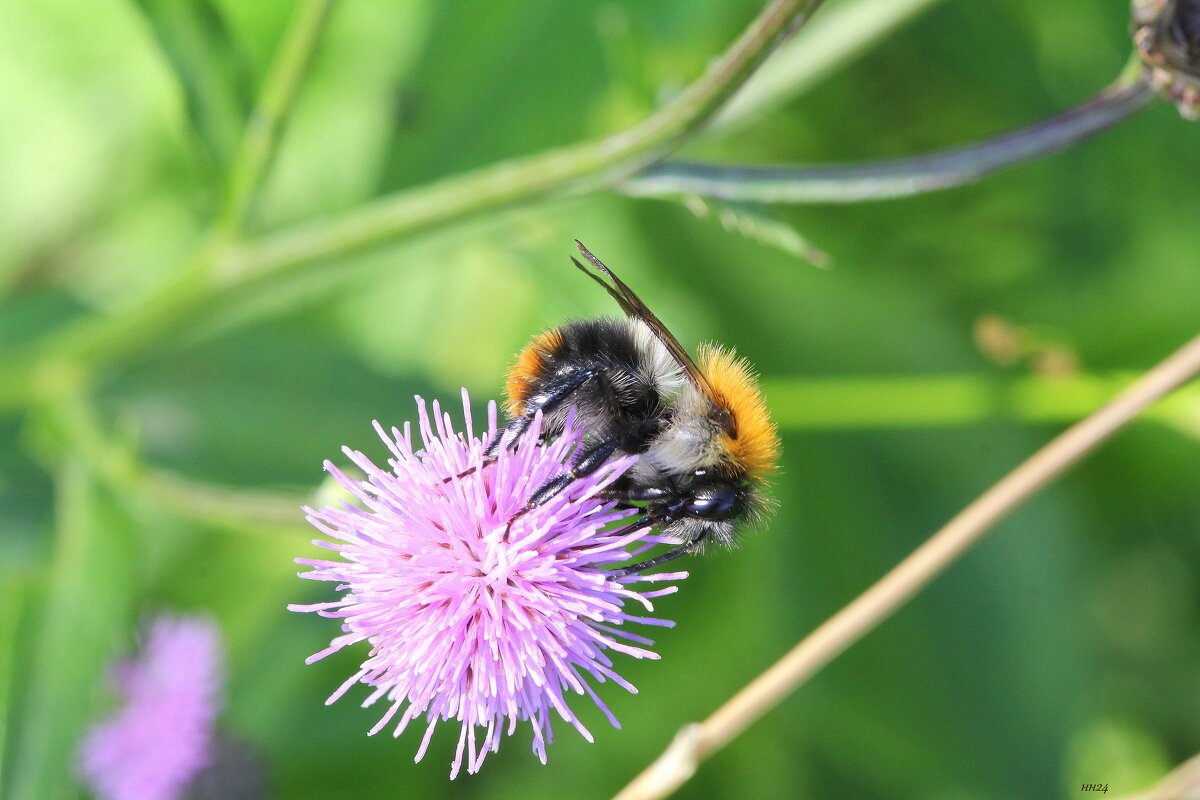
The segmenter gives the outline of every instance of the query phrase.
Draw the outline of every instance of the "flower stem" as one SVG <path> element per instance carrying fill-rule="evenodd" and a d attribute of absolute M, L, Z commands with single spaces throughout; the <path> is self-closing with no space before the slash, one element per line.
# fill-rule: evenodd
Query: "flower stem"
<path fill-rule="evenodd" d="M 259 99 L 247 122 L 243 136 L 231 166 L 224 196 L 214 226 L 217 238 L 234 239 L 244 225 L 256 194 L 277 151 L 279 139 L 295 102 L 299 87 L 311 62 L 336 0 L 307 0 L 294 14 L 279 51 L 263 84 Z"/>
<path fill-rule="evenodd" d="M 665 161 L 647 168 L 617 186 L 627 195 L 654 197 L 688 194 L 729 200 L 769 203 L 850 203 L 907 196 L 973 183 L 1000 170 L 1065 149 L 1132 116 L 1157 96 L 1143 75 L 1132 81 L 1119 80 L 1083 104 L 1031 126 L 965 146 L 919 156 L 859 164 L 800 166 L 742 165 Z"/>
<path fill-rule="evenodd" d="M 1200 336 L 1196 337 L 1148 372 L 1109 403 L 1058 436 L 980 496 L 880 580 L 811 633 L 782 658 L 735 695 L 702 723 L 685 726 L 669 748 L 617 795 L 617 800 L 652 800 L 669 795 L 694 773 L 699 763 L 731 740 L 913 597 L 1002 519 L 1131 421 L 1139 412 L 1200 374 Z"/>

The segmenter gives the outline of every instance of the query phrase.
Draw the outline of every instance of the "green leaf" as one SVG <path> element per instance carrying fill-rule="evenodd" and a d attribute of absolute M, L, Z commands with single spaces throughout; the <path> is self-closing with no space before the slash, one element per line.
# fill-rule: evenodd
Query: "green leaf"
<path fill-rule="evenodd" d="M 106 667 L 129 625 L 137 576 L 132 538 L 133 525 L 127 514 L 98 486 L 91 475 L 76 462 L 67 462 L 60 473 L 57 537 L 44 595 L 40 600 L 41 617 L 34 622 L 31 662 L 25 681 L 13 693 L 23 699 L 11 737 L 16 739 L 9 796 L 13 800 L 49 800 L 72 795 L 73 755 L 86 725 L 93 717 L 94 699 L 103 693 Z"/>
<path fill-rule="evenodd" d="M 764 207 L 753 203 L 729 202 L 687 194 L 682 198 L 685 205 L 700 218 L 716 220 L 727 231 L 739 233 L 762 244 L 775 248 L 822 268 L 829 266 L 831 260 L 828 254 L 812 245 L 799 231 Z"/>
<path fill-rule="evenodd" d="M 216 6 L 208 0 L 135 0 L 179 83 L 191 128 L 205 152 L 219 166 L 226 166 L 232 160 L 251 106 L 252 94 L 248 60 L 226 26 Z"/>
<path fill-rule="evenodd" d="M 781 44 L 743 88 L 721 111 L 709 126 L 709 133 L 730 133 L 753 122 L 802 94 L 867 52 L 897 29 L 937 4 L 941 0 L 848 0 L 824 9 L 799 32 Z"/>

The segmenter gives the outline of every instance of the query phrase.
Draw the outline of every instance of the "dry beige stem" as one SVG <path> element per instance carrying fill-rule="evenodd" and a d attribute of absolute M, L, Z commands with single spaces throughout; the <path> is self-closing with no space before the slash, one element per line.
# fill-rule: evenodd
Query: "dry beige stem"
<path fill-rule="evenodd" d="M 881 579 L 811 633 L 784 656 L 701 723 L 686 725 L 669 748 L 616 796 L 616 800 L 656 800 L 672 793 L 693 774 L 702 760 L 719 749 L 905 603 L 956 560 L 997 523 L 1134 418 L 1138 413 L 1200 373 L 1200 335 L 1148 372 L 1109 403 L 1062 433 L 979 497 Z"/>
<path fill-rule="evenodd" d="M 1197 755 L 1177 767 L 1149 789 L 1136 794 L 1123 796 L 1117 800 L 1200 800 L 1200 755 Z"/>

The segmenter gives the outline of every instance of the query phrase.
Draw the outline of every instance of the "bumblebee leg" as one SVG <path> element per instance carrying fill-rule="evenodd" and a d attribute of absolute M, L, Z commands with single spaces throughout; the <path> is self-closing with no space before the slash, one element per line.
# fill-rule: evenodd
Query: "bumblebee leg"
<path fill-rule="evenodd" d="M 481 464 L 469 468 L 453 476 L 447 477 L 442 480 L 443 484 L 466 477 L 494 463 L 495 458 L 485 457 Z"/>
<path fill-rule="evenodd" d="M 495 462 L 500 449 L 501 443 L 505 441 L 516 442 L 532 423 L 536 408 L 510 420 L 496 435 L 489 443 L 483 454 L 483 460 L 479 465 L 473 466 L 455 475 L 443 479 L 443 484 L 468 476 L 481 469 Z"/>
<path fill-rule="evenodd" d="M 596 496 L 604 500 L 613 500 L 624 503 L 653 502 L 660 502 L 677 497 L 679 493 L 673 486 L 669 484 L 631 488 L 623 488 L 614 483 L 604 490 L 598 492 Z"/>
<path fill-rule="evenodd" d="M 526 401 L 522 414 L 510 420 L 489 443 L 483 454 L 483 460 L 481 464 L 471 467 L 456 475 L 443 479 L 444 484 L 467 476 L 495 462 L 504 441 L 515 443 L 531 425 L 536 414 L 540 410 L 545 414 L 556 409 L 595 375 L 595 370 L 579 370 L 559 379 L 549 382 L 542 392 Z"/>
<path fill-rule="evenodd" d="M 562 376 L 557 376 L 549 380 L 541 387 L 541 391 L 525 400 L 521 415 L 510 420 L 489 444 L 484 454 L 486 460 L 494 460 L 504 441 L 515 442 L 531 425 L 536 414 L 539 410 L 546 414 L 554 411 L 572 396 L 597 373 L 592 369 L 581 369 Z"/>
<path fill-rule="evenodd" d="M 606 536 L 620 537 L 658 524 L 661 520 L 651 514 L 647 514 L 618 529 L 606 532 Z"/>
<path fill-rule="evenodd" d="M 484 452 L 485 464 L 494 461 L 500 450 L 502 442 L 507 441 L 515 443 L 531 425 L 536 409 L 526 412 L 508 422 L 504 428 L 498 431 Z"/>
<path fill-rule="evenodd" d="M 614 438 L 599 443 L 585 450 L 573 467 L 567 472 L 551 479 L 533 491 L 526 502 L 507 522 L 506 535 L 515 521 L 525 514 L 556 496 L 575 480 L 593 473 L 608 460 L 621 444 L 621 438 Z"/>
<path fill-rule="evenodd" d="M 704 538 L 700 537 L 677 547 L 663 554 L 636 564 L 609 571 L 615 577 L 623 577 L 656 567 L 682 556 L 691 553 L 702 544 Z"/>

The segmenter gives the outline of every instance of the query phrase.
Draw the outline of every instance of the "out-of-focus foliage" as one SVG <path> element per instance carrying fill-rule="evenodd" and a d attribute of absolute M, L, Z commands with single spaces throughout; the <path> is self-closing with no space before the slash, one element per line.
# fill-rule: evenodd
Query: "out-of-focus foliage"
<path fill-rule="evenodd" d="M 24 800 L 73 796 L 63 743 L 105 707 L 102 656 L 128 646 L 138 613 L 160 607 L 210 610 L 222 624 L 230 651 L 229 726 L 266 755 L 279 798 L 608 796 L 634 775 L 683 723 L 702 717 L 1058 429 L 998 411 L 966 418 L 950 399 L 931 410 L 919 390 L 864 398 L 873 378 L 980 378 L 1143 370 L 1195 332 L 1199 309 L 1200 132 L 1164 104 L 1073 150 L 956 191 L 879 204 L 771 210 L 833 261 L 828 270 L 671 203 L 598 194 L 497 213 L 353 257 L 308 283 L 227 309 L 193 335 L 150 342 L 98 386 L 103 423 L 145 463 L 220 485 L 311 492 L 343 444 L 378 454 L 369 422 L 402 423 L 413 393 L 453 399 L 463 384 L 477 397 L 496 396 L 511 357 L 533 333 L 571 317 L 615 312 L 609 299 L 568 264 L 577 237 L 620 272 L 688 345 L 708 338 L 737 346 L 784 399 L 812 383 L 833 406 L 884 405 L 870 424 L 826 424 L 828 409 L 783 406 L 785 458 L 775 488 L 780 512 L 737 551 L 690 559 L 691 579 L 657 611 L 680 624 L 657 638 L 663 660 L 622 665 L 641 694 L 605 693 L 624 730 L 590 719 L 595 745 L 564 731 L 543 768 L 528 753 L 528 732 L 509 739 L 480 775 L 446 782 L 451 734 L 438 735 L 423 764 L 410 763 L 419 732 L 366 738 L 377 712 L 322 702 L 351 670 L 353 655 L 302 666 L 334 633 L 334 624 L 285 612 L 285 603 L 328 599 L 320 586 L 297 581 L 292 557 L 313 555 L 303 529 L 188 519 L 117 491 L 70 457 L 70 406 L 0 420 L 0 708 L 7 699 L 2 790 Z M 1130 792 L 1200 748 L 1200 442 L 1193 427 L 1141 422 L 1010 519 L 953 570 L 706 765 L 679 798 L 930 798 L 1075 797 L 1087 781 Z M 79 315 L 132 303 L 181 267 L 213 213 L 230 131 L 224 117 L 261 82 L 294 4 L 264 0 L 203 3 L 37 0 L 0 9 L 0 348 L 32 339 Z M 699 73 L 759 8 L 746 0 L 467 3 L 462 0 L 344 0 L 332 18 L 253 219 L 253 233 L 349 209 L 387 191 L 629 126 Z M 943 2 L 783 108 L 727 136 L 702 139 L 684 150 L 688 157 L 744 161 L 848 161 L 897 156 L 954 145 L 1026 123 L 1082 100 L 1115 77 L 1130 52 L 1124 3 L 1020 0 L 1015 3 Z M 61 642 L 32 649 L 48 628 Z M 981 353 L 975 330 L 994 333 Z"/>

